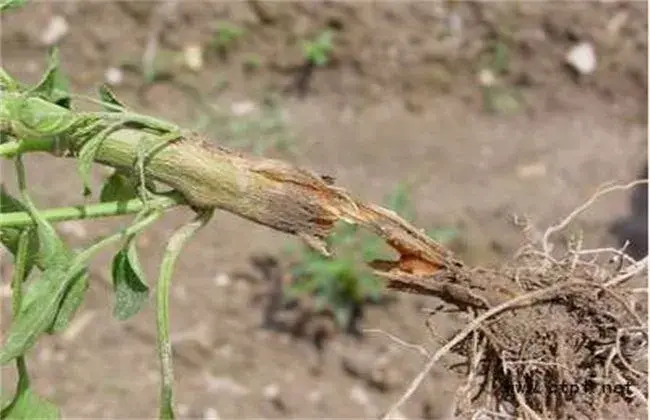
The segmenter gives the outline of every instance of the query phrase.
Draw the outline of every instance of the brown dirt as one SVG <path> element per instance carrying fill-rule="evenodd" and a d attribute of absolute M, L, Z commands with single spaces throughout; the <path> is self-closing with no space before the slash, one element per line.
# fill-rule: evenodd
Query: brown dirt
<path fill-rule="evenodd" d="M 360 4 L 331 2 L 262 3 L 272 22 L 263 24 L 248 3 L 182 2 L 163 32 L 161 50 L 177 52 L 190 43 L 208 44 L 219 20 L 238 22 L 248 30 L 224 59 L 207 50 L 205 67 L 197 74 L 170 63 L 168 70 L 184 82 L 199 88 L 210 102 L 224 104 L 247 100 L 291 86 L 303 61 L 299 42 L 328 26 L 337 28 L 332 65 L 315 71 L 305 100 L 286 94 L 283 101 L 296 141 L 297 154 L 279 156 L 336 177 L 338 183 L 368 201 L 380 201 L 400 180 L 416 179 L 414 195 L 420 226 L 458 226 L 462 234 L 456 248 L 467 262 L 487 264 L 504 259 L 520 246 L 523 237 L 510 220 L 511 214 L 527 215 L 541 227 L 555 222 L 583 201 L 603 182 L 634 179 L 646 156 L 647 4 L 547 2 L 512 3 L 428 2 Z M 266 285 L 235 280 L 221 287 L 214 279 L 233 270 L 251 270 L 248 259 L 251 254 L 279 254 L 291 238 L 222 213 L 189 246 L 176 271 L 172 311 L 176 353 L 177 399 L 180 417 L 207 417 L 215 409 L 222 418 L 277 417 L 374 417 L 389 407 L 425 362 L 419 353 L 372 332 L 361 341 L 338 335 L 320 358 L 310 343 L 260 329 L 262 308 L 253 299 Z M 32 352 L 30 368 L 38 390 L 62 406 L 66 417 L 154 417 L 159 386 L 152 308 L 123 324 L 112 319 L 109 265 L 111 254 L 105 253 L 93 265 L 93 284 L 79 317 L 92 317 L 89 326 L 73 337 L 47 337 Z M 2 18 L 2 66 L 15 76 L 33 83 L 42 72 L 45 53 L 38 36 L 54 14 L 66 16 L 71 30 L 61 43 L 63 62 L 77 92 L 91 92 L 102 82 L 106 68 L 139 60 L 148 38 L 150 17 L 159 2 L 38 2 Z M 421 344 L 433 351 L 442 344 L 426 329 L 423 308 L 437 306 L 436 300 L 403 295 L 387 307 L 370 307 L 363 328 L 382 329 L 408 342 Z M 81 188 L 73 163 L 46 156 L 28 158 L 30 181 L 40 206 L 79 204 Z M 511 61 L 497 82 L 519 93 L 524 104 L 515 115 L 494 116 L 485 112 L 476 75 L 490 56 L 490 44 L 496 37 L 507 45 Z M 126 102 L 190 127 L 196 124 L 195 104 L 171 85 L 159 84 L 145 92 L 146 103 L 132 92 L 142 85 L 142 78 L 128 71 L 124 85 L 115 90 Z M 457 360 L 451 358 L 435 371 L 403 411 L 409 418 L 442 418 L 460 379 L 447 368 Z M 616 194 L 602 200 L 581 217 L 579 227 L 585 230 L 585 243 L 595 247 L 615 244 L 607 232 L 610 222 L 627 213 L 627 197 Z M 147 276 L 154 279 L 165 239 L 190 214 L 176 211 L 141 238 Z M 563 66 L 563 54 L 577 39 L 594 42 L 600 64 L 592 76 L 577 79 Z M 62 225 L 62 230 L 75 244 L 90 241 L 126 220 Z M 437 313 L 431 321 L 440 337 L 447 338 L 464 320 L 457 316 Z M 241 68 L 252 53 L 260 57 L 263 66 L 250 73 Z M 451 15 L 462 18 L 461 32 L 449 34 Z M 275 403 L 263 394 L 277 384 L 282 404 Z M 218 98 L 211 90 L 222 79 L 229 85 Z M 370 371 L 380 376 L 386 390 L 364 377 Z M 11 183 L 11 168 L 3 166 L 4 179 Z M 12 379 L 13 368 L 5 368 L 2 379 Z M 2 297 L 4 316 L 10 299 Z M 97 170 L 97 181 L 107 172 Z"/>

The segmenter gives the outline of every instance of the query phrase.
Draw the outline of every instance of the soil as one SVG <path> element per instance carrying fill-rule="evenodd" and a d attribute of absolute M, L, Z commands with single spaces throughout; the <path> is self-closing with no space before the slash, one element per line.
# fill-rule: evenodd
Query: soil
<path fill-rule="evenodd" d="M 647 160 L 647 4 L 643 2 L 613 3 L 547 2 L 397 2 L 387 3 L 299 2 L 180 2 L 164 22 L 158 38 L 160 55 L 180 53 L 189 45 L 204 45 L 204 66 L 195 72 L 169 58 L 160 72 L 174 76 L 174 83 L 157 83 L 144 88 L 144 77 L 130 70 L 139 63 L 150 36 L 152 18 L 163 9 L 163 2 L 36 2 L 2 17 L 2 67 L 25 82 L 36 82 L 45 67 L 46 49 L 40 37 L 54 15 L 64 16 L 70 30 L 60 42 L 62 60 L 75 92 L 93 94 L 109 67 L 123 67 L 125 79 L 114 91 L 131 106 L 189 127 L 197 126 L 195 99 L 178 89 L 179 82 L 195 87 L 208 102 L 230 107 L 278 94 L 293 138 L 293 155 L 270 148 L 266 153 L 335 177 L 337 183 L 364 200 L 378 203 L 402 181 L 412 179 L 418 226 L 455 226 L 461 234 L 450 246 L 469 264 L 487 265 L 509 259 L 524 239 L 512 216 L 525 216 L 541 228 L 561 220 L 605 182 L 633 180 Z M 339 334 L 331 338 L 321 353 L 308 341 L 261 328 L 265 281 L 242 281 L 234 272 L 255 273 L 250 263 L 250 255 L 280 256 L 285 247 L 296 240 L 223 212 L 189 244 L 175 271 L 172 305 L 178 417 L 229 418 L 273 417 L 348 418 L 377 417 L 397 399 L 426 361 L 421 353 L 375 330 L 380 330 L 433 352 L 465 321 L 460 315 L 434 314 L 435 337 L 425 324 L 427 310 L 439 301 L 397 293 L 389 304 L 368 307 L 361 328 L 370 329 L 361 339 Z M 151 418 L 157 414 L 158 366 L 152 304 L 135 318 L 122 323 L 113 319 L 109 253 L 102 254 L 92 266 L 92 284 L 72 333 L 42 339 L 30 356 L 30 368 L 37 390 L 60 405 L 66 418 Z M 48 156 L 30 156 L 27 161 L 33 194 L 40 207 L 80 204 L 82 187 L 73 162 Z M 460 378 L 448 368 L 458 361 L 448 357 L 402 410 L 408 418 L 444 418 Z M 588 247 L 617 246 L 609 226 L 629 213 L 628 193 L 612 193 L 585 212 L 573 230 L 582 229 Z M 166 237 L 191 214 L 177 210 L 142 236 L 140 243 L 147 278 L 154 280 Z M 300 44 L 328 28 L 334 31 L 334 48 L 329 66 L 314 69 L 306 89 L 296 93 L 296 82 L 306 67 Z M 486 67 L 492 70 L 499 86 L 515 93 L 516 105 L 509 113 L 487 113 L 478 73 Z M 64 236 L 77 246 L 109 232 L 129 219 L 59 224 Z M 566 51 L 581 40 L 593 43 L 598 59 L 595 73 L 579 77 L 563 63 Z M 210 44 L 221 20 L 244 27 L 246 32 L 221 55 Z M 10 298 L 5 274 L 2 297 L 3 316 L 7 319 Z M 12 387 L 13 367 L 3 368 L 3 388 Z M 494 64 L 496 43 L 504 45 L 508 58 Z M 4 165 L 2 178 L 13 186 L 11 168 Z M 94 174 L 99 183 L 109 172 L 100 168 Z M 3 257 L 3 273 L 8 274 L 8 259 Z"/>

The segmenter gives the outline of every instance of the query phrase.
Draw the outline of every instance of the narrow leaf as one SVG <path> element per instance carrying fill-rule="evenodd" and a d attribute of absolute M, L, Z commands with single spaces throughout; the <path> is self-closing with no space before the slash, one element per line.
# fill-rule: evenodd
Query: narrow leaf
<path fill-rule="evenodd" d="M 119 320 L 125 320 L 135 315 L 142 309 L 148 298 L 149 294 L 149 288 L 145 280 L 139 261 L 135 241 L 132 240 L 127 243 L 125 247 L 117 253 L 113 261 L 112 272 L 116 297 L 114 312 L 114 316 Z"/>
<path fill-rule="evenodd" d="M 126 108 L 116 97 L 114 93 L 107 84 L 102 84 L 99 89 L 99 93 L 101 100 L 107 104 L 104 107 L 107 111 L 112 112 L 118 112 Z"/>
<path fill-rule="evenodd" d="M 48 69 L 39 84 L 30 91 L 35 94 L 49 101 L 65 108 L 70 109 L 70 83 L 60 67 L 59 49 L 55 47 L 51 49 L 50 53 Z"/>

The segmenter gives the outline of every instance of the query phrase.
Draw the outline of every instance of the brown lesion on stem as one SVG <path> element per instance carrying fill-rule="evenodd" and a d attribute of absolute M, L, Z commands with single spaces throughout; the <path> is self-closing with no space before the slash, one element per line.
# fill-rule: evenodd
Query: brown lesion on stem
<path fill-rule="evenodd" d="M 448 250 L 390 210 L 371 204 L 362 203 L 341 188 L 333 185 L 333 178 L 317 174 L 282 161 L 244 155 L 216 145 L 205 137 L 189 132 L 163 147 L 157 147 L 157 137 L 153 134 L 138 130 L 125 128 L 110 135 L 102 144 L 95 161 L 118 168 L 133 170 L 136 166 L 137 146 L 142 141 L 147 150 L 156 150 L 146 158 L 145 176 L 167 185 L 181 193 L 193 208 L 219 208 L 277 230 L 298 236 L 314 249 L 329 256 L 325 240 L 339 221 L 357 224 L 375 233 L 396 251 L 399 257 L 393 261 L 376 261 L 369 263 L 376 274 L 387 280 L 389 287 L 400 290 L 435 295 L 464 305 L 486 307 L 486 301 L 469 289 L 475 289 L 469 278 L 468 269 Z M 71 149 L 81 147 L 73 143 Z"/>

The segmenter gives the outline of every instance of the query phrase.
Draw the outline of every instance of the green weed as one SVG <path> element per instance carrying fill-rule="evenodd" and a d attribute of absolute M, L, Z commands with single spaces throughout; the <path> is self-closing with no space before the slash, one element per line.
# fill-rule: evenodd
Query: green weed
<path fill-rule="evenodd" d="M 226 54 L 245 33 L 245 29 L 231 22 L 224 21 L 219 23 L 217 29 L 212 41 L 212 46 L 221 54 Z"/>
<path fill-rule="evenodd" d="M 481 69 L 488 69 L 495 79 L 494 82 L 482 86 L 484 103 L 485 108 L 489 113 L 501 115 L 505 115 L 517 113 L 522 107 L 523 98 L 515 88 L 506 85 L 499 79 L 509 73 L 511 64 L 511 53 L 510 46 L 512 39 L 511 31 L 505 27 L 500 29 L 495 38 L 490 42 L 488 51 L 482 61 Z"/>
<path fill-rule="evenodd" d="M 331 55 L 334 49 L 333 40 L 333 30 L 324 30 L 313 40 L 303 42 L 303 54 L 306 60 L 313 65 L 320 67 L 326 66 L 329 62 L 331 58 Z"/>
<path fill-rule="evenodd" d="M 260 107 L 242 115 L 235 115 L 232 111 L 216 108 L 213 112 L 204 114 L 200 117 L 195 129 L 213 134 L 221 142 L 231 147 L 250 150 L 253 154 L 262 155 L 271 150 L 291 154 L 295 153 L 295 139 L 290 129 L 285 113 L 279 102 L 275 99 L 265 98 Z"/>

